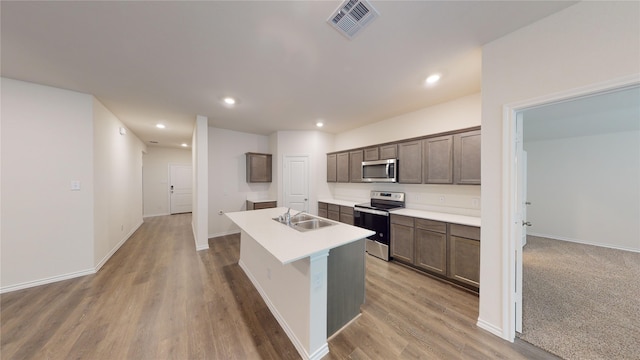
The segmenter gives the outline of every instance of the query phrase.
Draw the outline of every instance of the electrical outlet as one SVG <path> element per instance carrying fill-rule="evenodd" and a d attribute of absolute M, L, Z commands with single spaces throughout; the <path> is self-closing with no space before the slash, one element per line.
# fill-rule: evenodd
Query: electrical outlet
<path fill-rule="evenodd" d="M 477 198 L 472 198 L 472 206 L 475 208 L 479 207 L 479 199 Z"/>
<path fill-rule="evenodd" d="M 439 202 L 441 203 L 445 203 L 445 195 L 440 195 L 439 198 Z"/>

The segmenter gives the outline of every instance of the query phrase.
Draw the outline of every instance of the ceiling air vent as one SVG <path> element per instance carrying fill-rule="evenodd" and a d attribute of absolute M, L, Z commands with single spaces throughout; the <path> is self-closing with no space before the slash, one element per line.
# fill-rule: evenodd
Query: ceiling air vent
<path fill-rule="evenodd" d="M 327 21 L 329 24 L 349 39 L 351 39 L 362 29 L 368 25 L 371 21 L 379 16 L 379 13 L 374 9 L 370 3 L 364 0 L 345 0 L 330 17 Z"/>

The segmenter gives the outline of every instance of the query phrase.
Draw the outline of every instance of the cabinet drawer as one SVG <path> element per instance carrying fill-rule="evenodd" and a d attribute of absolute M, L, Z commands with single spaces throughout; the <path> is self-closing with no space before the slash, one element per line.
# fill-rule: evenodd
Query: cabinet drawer
<path fill-rule="evenodd" d="M 390 222 L 393 224 L 397 224 L 412 227 L 414 227 L 414 218 L 400 215 L 397 215 L 391 214 L 391 217 Z"/>
<path fill-rule="evenodd" d="M 340 221 L 340 215 L 338 211 L 328 211 L 327 216 L 328 219 L 336 221 Z"/>
<path fill-rule="evenodd" d="M 328 204 L 328 211 L 331 212 L 339 212 L 340 208 L 340 206 L 335 204 Z"/>
<path fill-rule="evenodd" d="M 340 206 L 340 215 L 345 214 L 353 216 L 353 209 L 352 207 L 344 206 Z"/>
<path fill-rule="evenodd" d="M 270 201 L 272 202 L 258 202 L 254 203 L 254 208 L 255 210 L 262 209 L 273 208 L 277 207 L 275 201 Z"/>
<path fill-rule="evenodd" d="M 415 224 L 416 228 L 419 228 L 431 231 L 442 233 L 446 233 L 447 227 L 447 223 L 443 222 L 425 219 L 421 219 L 417 218 L 415 220 Z"/>
<path fill-rule="evenodd" d="M 480 227 L 469 226 L 456 224 L 450 224 L 450 233 L 452 236 L 456 236 L 480 241 Z"/>
<path fill-rule="evenodd" d="M 327 208 L 327 203 L 322 202 L 318 202 L 318 208 L 320 209 L 327 210 L 328 206 Z"/>

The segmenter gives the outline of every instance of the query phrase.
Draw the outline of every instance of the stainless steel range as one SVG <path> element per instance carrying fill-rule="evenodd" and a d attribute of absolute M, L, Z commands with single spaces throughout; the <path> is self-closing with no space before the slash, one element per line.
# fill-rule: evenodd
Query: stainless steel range
<path fill-rule="evenodd" d="M 405 193 L 399 192 L 371 191 L 371 199 L 369 203 L 357 204 L 354 208 L 354 225 L 377 233 L 367 238 L 366 245 L 366 250 L 369 254 L 387 261 L 390 259 L 390 210 L 405 208 Z"/>

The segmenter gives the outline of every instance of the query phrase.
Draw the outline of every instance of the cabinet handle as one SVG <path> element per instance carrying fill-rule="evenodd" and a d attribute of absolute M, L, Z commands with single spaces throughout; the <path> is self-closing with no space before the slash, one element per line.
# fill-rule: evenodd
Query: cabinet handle
<path fill-rule="evenodd" d="M 524 226 L 532 226 L 531 222 L 525 221 L 523 219 L 522 224 Z"/>

